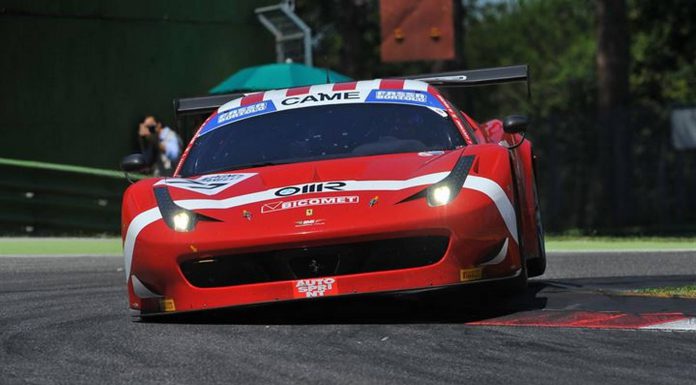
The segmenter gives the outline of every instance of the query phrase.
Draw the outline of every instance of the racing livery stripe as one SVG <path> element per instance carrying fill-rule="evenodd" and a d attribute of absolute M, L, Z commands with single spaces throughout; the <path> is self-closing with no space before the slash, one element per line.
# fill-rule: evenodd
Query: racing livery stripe
<path fill-rule="evenodd" d="M 219 107 L 217 111 L 218 113 L 226 111 L 235 108 L 240 107 L 241 99 L 242 98 L 236 98 L 226 103 Z"/>
<path fill-rule="evenodd" d="M 407 90 L 411 90 L 429 92 L 429 88 L 428 90 L 429 85 L 426 83 L 421 81 L 409 80 L 405 80 L 404 82 L 403 89 Z"/>
<path fill-rule="evenodd" d="M 263 100 L 270 100 L 281 99 L 285 97 L 286 91 L 284 90 L 272 90 L 264 92 L 264 96 Z"/>
<path fill-rule="evenodd" d="M 240 106 L 245 106 L 253 104 L 258 103 L 264 100 L 264 92 L 258 92 L 260 93 L 256 93 L 248 95 L 243 97 L 240 102 Z"/>
<path fill-rule="evenodd" d="M 323 93 L 329 94 L 340 92 L 359 91 L 359 98 L 352 102 L 362 102 L 366 96 L 362 91 L 387 90 L 398 90 L 419 91 L 434 95 L 437 93 L 436 89 L 423 82 L 415 80 L 391 79 L 375 79 L 355 82 L 322 84 L 302 87 L 251 93 L 239 98 L 234 99 L 224 104 L 217 109 L 217 114 L 222 113 L 237 108 L 257 104 L 263 101 L 273 101 L 277 104 L 283 99 L 290 97 L 298 97 L 302 98 L 305 95 Z M 292 105 L 299 108 L 302 104 L 294 104 Z M 343 99 L 339 99 L 338 103 L 344 103 Z M 284 109 L 289 106 L 283 106 L 278 109 Z M 333 97 L 329 100 L 336 101 Z M 326 103 L 333 104 L 336 102 Z"/>
<path fill-rule="evenodd" d="M 356 90 L 370 90 L 379 88 L 379 85 L 381 80 L 380 79 L 377 79 L 373 80 L 368 80 L 358 81 L 356 85 Z"/>
<path fill-rule="evenodd" d="M 286 96 L 293 96 L 302 95 L 306 94 L 310 92 L 310 86 L 305 86 L 307 87 L 301 87 L 288 89 L 286 93 Z"/>
<path fill-rule="evenodd" d="M 488 196 L 493 201 L 501 215 L 511 235 L 517 244 L 518 242 L 518 238 L 516 217 L 515 210 L 507 195 L 500 185 L 492 180 L 485 178 L 472 175 L 468 175 L 463 187 L 481 192 Z"/>
<path fill-rule="evenodd" d="M 129 278 L 133 253 L 137 236 L 146 226 L 162 218 L 159 208 L 156 206 L 139 214 L 132 220 L 128 227 L 123 247 L 124 251 L 124 270 L 126 273 L 126 281 Z"/>
<path fill-rule="evenodd" d="M 513 239 L 517 242 L 517 232 L 515 210 L 503 189 L 495 182 L 489 179 L 469 175 L 464 183 L 463 188 L 479 191 L 489 197 L 494 203 L 500 213 L 505 224 Z M 392 191 L 436 183 L 445 178 L 450 172 L 446 171 L 421 176 L 405 180 L 380 180 L 346 181 L 340 192 L 353 191 Z M 279 199 L 275 194 L 279 187 L 229 198 L 220 200 L 208 199 L 192 199 L 175 201 L 176 204 L 188 210 L 207 209 L 225 209 L 265 201 Z M 124 269 L 127 281 L 130 275 L 132 258 L 136 240 L 140 232 L 150 224 L 162 218 L 158 207 L 154 207 L 136 216 L 129 224 L 124 243 Z"/>
<path fill-rule="evenodd" d="M 341 188 L 340 192 L 351 191 L 369 191 L 373 190 L 390 191 L 400 190 L 417 186 L 436 183 L 448 175 L 449 171 L 424 175 L 406 180 L 383 180 L 345 181 L 345 185 Z M 204 209 L 224 209 L 279 198 L 275 193 L 278 189 L 277 187 L 268 190 L 242 195 L 220 200 L 206 199 L 194 199 L 175 201 L 178 205 L 189 210 Z"/>
<path fill-rule="evenodd" d="M 380 81 L 380 89 L 400 89 L 398 90 L 404 89 L 404 80 L 398 79 L 384 79 Z"/>
<path fill-rule="evenodd" d="M 147 298 L 161 298 L 162 296 L 149 290 L 134 274 L 132 277 L 132 284 L 134 292 L 140 299 Z"/>
<path fill-rule="evenodd" d="M 318 85 L 314 85 L 310 87 L 310 94 L 320 93 L 321 92 L 325 93 L 329 93 L 333 92 L 333 85 L 331 84 L 320 84 Z"/>
<path fill-rule="evenodd" d="M 495 265 L 503 262 L 504 261 L 507 254 L 508 248 L 509 239 L 507 238 L 506 238 L 503 245 L 500 250 L 498 254 L 492 259 L 486 262 L 481 264 L 483 266 L 491 265 Z"/>
<path fill-rule="evenodd" d="M 337 83 L 333 85 L 333 91 L 346 91 L 355 90 L 357 85 L 357 82 L 349 82 L 345 83 Z"/>
<path fill-rule="evenodd" d="M 467 130 L 464 125 L 464 123 L 460 120 L 458 116 L 454 111 L 450 104 L 439 94 L 434 94 L 440 102 L 446 109 L 450 117 L 464 137 L 467 143 L 471 144 L 475 143 L 471 138 Z"/>

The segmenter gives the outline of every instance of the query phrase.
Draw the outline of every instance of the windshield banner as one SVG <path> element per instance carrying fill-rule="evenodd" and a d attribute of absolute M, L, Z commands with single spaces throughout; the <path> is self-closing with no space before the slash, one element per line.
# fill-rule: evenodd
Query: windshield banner
<path fill-rule="evenodd" d="M 426 91 L 406 89 L 402 90 L 390 89 L 373 89 L 367 90 L 334 91 L 312 92 L 306 94 L 287 96 L 270 100 L 265 100 L 255 103 L 224 110 L 225 106 L 221 107 L 221 112 L 210 120 L 200 131 L 199 136 L 204 135 L 220 127 L 249 118 L 266 114 L 272 112 L 314 106 L 363 103 L 389 103 L 415 105 L 430 108 L 444 116 L 445 106 L 433 95 Z"/>
<path fill-rule="evenodd" d="M 203 135 L 221 126 L 251 117 L 276 111 L 276 107 L 272 101 L 268 100 L 264 101 L 261 101 L 257 103 L 239 107 L 220 113 L 208 122 L 200 131 L 199 136 Z"/>

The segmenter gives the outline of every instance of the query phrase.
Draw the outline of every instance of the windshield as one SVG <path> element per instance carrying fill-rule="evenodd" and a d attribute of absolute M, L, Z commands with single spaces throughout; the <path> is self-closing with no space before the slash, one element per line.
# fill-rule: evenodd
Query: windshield
<path fill-rule="evenodd" d="M 182 177 L 236 169 L 269 165 L 384 154 L 438 150 L 450 150 L 465 144 L 464 139 L 446 113 L 419 106 L 399 104 L 360 104 L 329 105 L 286 110 L 245 119 L 214 130 L 198 137 L 192 146 L 181 170 Z"/>

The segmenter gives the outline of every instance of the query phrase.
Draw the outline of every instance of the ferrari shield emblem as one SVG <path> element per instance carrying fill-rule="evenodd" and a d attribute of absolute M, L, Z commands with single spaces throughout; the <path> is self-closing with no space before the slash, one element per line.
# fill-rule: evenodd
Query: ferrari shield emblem
<path fill-rule="evenodd" d="M 306 216 L 312 216 L 313 214 L 313 209 L 306 209 Z"/>

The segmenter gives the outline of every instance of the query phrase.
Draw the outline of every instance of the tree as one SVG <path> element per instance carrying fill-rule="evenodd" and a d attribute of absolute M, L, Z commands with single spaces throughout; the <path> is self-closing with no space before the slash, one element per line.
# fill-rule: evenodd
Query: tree
<path fill-rule="evenodd" d="M 596 174 L 605 176 L 602 179 L 611 183 L 600 185 L 606 187 L 607 194 L 601 194 L 595 198 L 605 197 L 604 202 L 610 205 L 607 212 L 611 214 L 609 224 L 615 226 L 625 225 L 628 203 L 627 179 L 630 173 L 628 166 L 632 136 L 627 134 L 629 94 L 629 41 L 625 0 L 596 0 L 597 37 L 597 92 L 598 136 L 600 148 Z"/>

